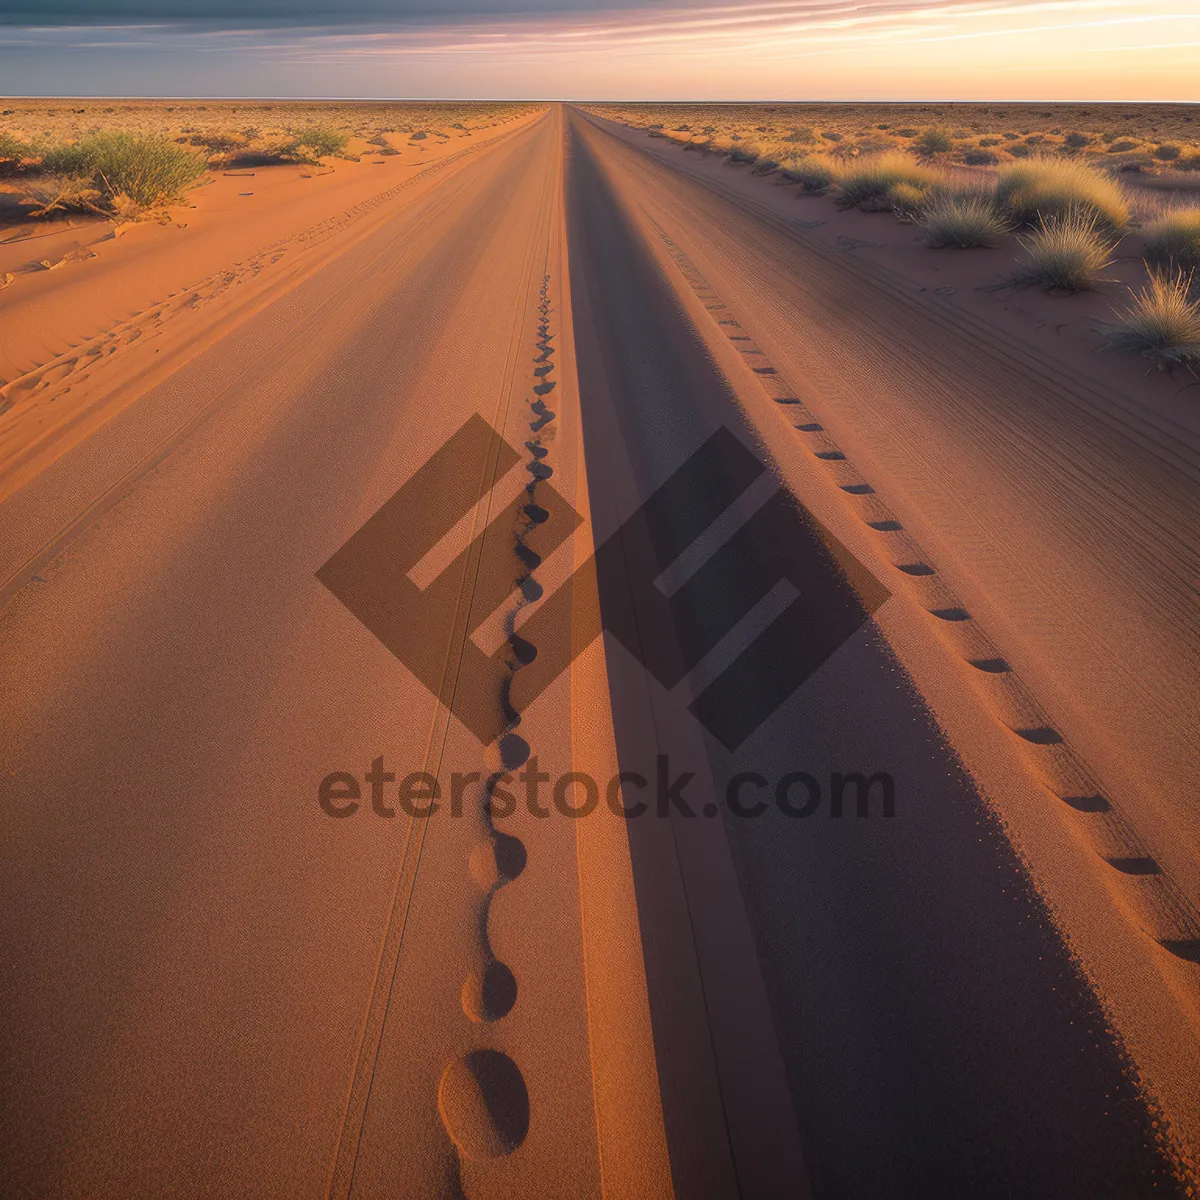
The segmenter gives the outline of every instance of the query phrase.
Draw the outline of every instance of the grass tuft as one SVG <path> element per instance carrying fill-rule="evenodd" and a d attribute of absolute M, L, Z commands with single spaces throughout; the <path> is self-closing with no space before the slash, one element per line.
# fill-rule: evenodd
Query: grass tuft
<path fill-rule="evenodd" d="M 1093 215 L 1097 225 L 1116 234 L 1127 228 L 1130 218 L 1130 208 L 1120 184 L 1085 161 L 1073 158 L 1053 158 L 1042 155 L 1001 169 L 996 191 L 997 202 L 1017 223 L 1029 225 L 1052 218 L 1062 218 L 1072 213 L 1087 212 Z"/>
<path fill-rule="evenodd" d="M 921 211 L 917 219 L 925 231 L 927 244 L 932 248 L 971 248 L 992 246 L 1007 232 L 1009 225 L 1007 218 L 997 210 L 990 197 L 976 193 L 934 195 Z"/>
<path fill-rule="evenodd" d="M 890 192 L 896 185 L 905 184 L 917 189 L 928 190 L 937 184 L 941 177 L 936 170 L 916 163 L 910 156 L 901 151 L 861 158 L 846 168 L 838 180 L 838 204 L 842 207 L 885 204 Z"/>
<path fill-rule="evenodd" d="M 1152 267 L 1190 271 L 1200 270 L 1200 207 L 1172 209 L 1150 223 L 1145 230 L 1145 258 Z"/>
<path fill-rule="evenodd" d="M 349 140 L 347 135 L 337 130 L 327 127 L 315 126 L 303 131 L 296 139 L 296 146 L 310 151 L 317 158 L 333 156 L 343 152 Z"/>
<path fill-rule="evenodd" d="M 1102 348 L 1113 351 L 1138 353 L 1148 358 L 1162 369 L 1183 365 L 1193 368 L 1200 363 L 1200 298 L 1191 297 L 1192 274 L 1178 270 L 1173 274 L 1152 270 L 1148 284 L 1138 292 L 1131 292 L 1130 306 L 1122 316 L 1118 328 L 1104 337 Z"/>
<path fill-rule="evenodd" d="M 1103 272 L 1111 263 L 1109 256 L 1115 244 L 1097 230 L 1097 219 L 1095 213 L 1079 209 L 1045 219 L 1040 228 L 1020 240 L 1025 252 L 1012 278 L 1013 282 L 1069 291 L 1087 290 L 1103 280 Z"/>
<path fill-rule="evenodd" d="M 800 184 L 805 193 L 813 195 L 822 195 L 830 189 L 838 178 L 837 171 L 828 160 L 813 156 L 796 156 L 782 160 L 779 170 L 784 177 Z"/>

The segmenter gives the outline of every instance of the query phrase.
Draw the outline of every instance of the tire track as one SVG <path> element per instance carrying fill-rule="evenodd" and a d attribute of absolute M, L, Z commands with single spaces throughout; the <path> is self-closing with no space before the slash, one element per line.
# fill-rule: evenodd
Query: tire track
<path fill-rule="evenodd" d="M 1162 868 L 1131 821 L 1108 795 L 1087 763 L 1055 727 L 1049 716 L 889 507 L 822 426 L 693 263 L 648 212 L 644 215 L 684 278 L 772 401 L 786 407 L 791 424 L 815 459 L 822 463 L 856 516 L 880 536 L 880 552 L 901 578 L 900 582 L 929 615 L 936 636 L 952 650 L 969 671 L 971 682 L 994 716 L 1021 743 L 1021 753 L 1039 783 L 1069 810 L 1069 819 L 1090 849 L 1110 867 L 1109 888 L 1145 935 L 1175 957 L 1200 963 L 1200 915 L 1186 894 Z"/>

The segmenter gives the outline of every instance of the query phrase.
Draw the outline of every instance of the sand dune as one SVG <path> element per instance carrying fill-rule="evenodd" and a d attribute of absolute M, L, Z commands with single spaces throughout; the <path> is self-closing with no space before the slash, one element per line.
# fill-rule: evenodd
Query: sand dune
<path fill-rule="evenodd" d="M 2 1189 L 6 1195 L 655 1196 L 1150 1196 L 1196 1187 L 1200 1077 L 1200 837 L 1189 782 L 1195 763 L 1197 424 L 1193 402 L 1127 364 L 1094 358 L 1080 329 L 1043 330 L 1050 301 L 983 294 L 880 237 L 870 215 L 813 207 L 782 187 L 579 110 L 557 105 L 456 146 L 409 178 L 397 158 L 302 181 L 296 168 L 210 188 L 185 229 L 150 228 L 96 245 L 96 257 L 0 294 L 8 407 L 0 415 L 0 736 L 4 982 Z M 787 813 L 807 793 L 815 815 Z"/>

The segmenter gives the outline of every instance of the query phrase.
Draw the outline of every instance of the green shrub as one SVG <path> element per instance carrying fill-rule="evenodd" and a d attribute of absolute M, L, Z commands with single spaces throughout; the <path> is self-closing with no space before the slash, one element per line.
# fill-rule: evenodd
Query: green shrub
<path fill-rule="evenodd" d="M 1103 272 L 1110 264 L 1109 255 L 1114 245 L 1097 231 L 1097 216 L 1084 209 L 1046 218 L 1035 232 L 1020 239 L 1025 253 L 1012 278 L 1014 282 L 1039 285 L 1047 289 L 1078 291 L 1088 289 L 1103 280 Z"/>
<path fill-rule="evenodd" d="M 886 200 L 889 192 L 896 184 L 904 183 L 926 191 L 940 180 L 939 173 L 914 161 L 909 155 L 899 151 L 862 158 L 846 168 L 838 181 L 838 204 L 842 207 L 853 207 Z"/>
<path fill-rule="evenodd" d="M 1150 223 L 1145 230 L 1145 258 L 1153 267 L 1191 271 L 1200 269 L 1200 207 L 1173 209 Z"/>
<path fill-rule="evenodd" d="M 930 159 L 940 153 L 946 153 L 952 149 L 953 144 L 949 134 L 943 130 L 935 128 L 929 128 L 920 134 L 913 143 L 913 147 L 922 158 Z"/>
<path fill-rule="evenodd" d="M 1177 365 L 1200 366 L 1200 298 L 1191 298 L 1192 275 L 1178 271 L 1174 274 L 1152 271 L 1147 285 L 1138 292 L 1131 292 L 1130 306 L 1122 316 L 1118 328 L 1106 335 L 1102 344 L 1108 350 L 1138 353 L 1148 358 L 1161 368 L 1169 368 Z"/>
<path fill-rule="evenodd" d="M 295 144 L 310 151 L 317 158 L 336 155 L 344 151 L 349 139 L 345 133 L 326 127 L 314 126 L 302 132 L 296 139 Z"/>
<path fill-rule="evenodd" d="M 121 194 L 143 207 L 179 200 L 205 171 L 205 164 L 200 158 L 162 136 L 106 132 L 89 135 L 73 144 L 51 148 L 42 155 L 42 165 L 50 174 L 88 180 L 106 201 Z"/>
<path fill-rule="evenodd" d="M 951 194 L 947 193 L 933 196 L 923 208 L 918 219 L 926 234 L 927 244 L 932 248 L 956 247 L 967 248 L 991 246 L 1003 236 L 1009 226 L 1007 220 L 996 208 L 990 197 L 979 193 Z"/>
<path fill-rule="evenodd" d="M 1032 225 L 1045 218 L 1063 216 L 1072 212 L 1091 212 L 1098 224 L 1114 232 L 1121 232 L 1129 225 L 1130 209 L 1121 186 L 1115 180 L 1084 161 L 1059 157 L 1037 156 L 1001 169 L 997 186 L 997 201 L 1017 223 Z"/>
<path fill-rule="evenodd" d="M 797 156 L 784 160 L 780 165 L 780 172 L 783 176 L 800 184 L 804 192 L 814 195 L 818 195 L 826 193 L 837 179 L 837 172 L 827 160 L 812 156 Z"/>

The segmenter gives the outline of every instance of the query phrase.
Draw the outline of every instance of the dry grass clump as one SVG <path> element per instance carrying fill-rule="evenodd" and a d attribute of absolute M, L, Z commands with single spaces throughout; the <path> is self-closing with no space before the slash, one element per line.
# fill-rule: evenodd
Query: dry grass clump
<path fill-rule="evenodd" d="M 844 207 L 887 208 L 889 192 L 898 185 L 903 184 L 927 191 L 942 179 L 938 171 L 917 163 L 908 155 L 902 152 L 892 152 L 858 159 L 845 169 L 838 180 L 838 205 Z"/>
<path fill-rule="evenodd" d="M 1045 218 L 1036 231 L 1020 240 L 1025 253 L 1012 277 L 1012 282 L 1038 285 L 1050 290 L 1081 291 L 1094 286 L 1103 280 L 1103 272 L 1111 263 L 1110 256 L 1114 243 L 1098 232 L 1096 213 L 1077 209 L 1061 215 Z"/>
<path fill-rule="evenodd" d="M 997 202 L 1017 223 L 1030 224 L 1079 212 L 1092 213 L 1096 224 L 1114 233 L 1122 232 L 1129 225 L 1130 209 L 1121 185 L 1083 160 L 1050 157 L 1043 155 L 1001 168 L 996 191 Z"/>
<path fill-rule="evenodd" d="M 1200 269 L 1200 208 L 1191 207 L 1171 210 L 1150 223 L 1145 230 L 1145 255 L 1147 262 L 1156 267 L 1191 271 Z"/>
<path fill-rule="evenodd" d="M 101 193 L 85 179 L 51 174 L 24 181 L 19 189 L 23 199 L 34 206 L 28 215 L 38 219 L 64 212 L 79 212 L 94 213 L 100 211 Z"/>
<path fill-rule="evenodd" d="M 1182 364 L 1192 369 L 1200 362 L 1200 299 L 1191 296 L 1192 274 L 1179 270 L 1172 274 L 1152 270 L 1148 284 L 1138 292 L 1131 292 L 1131 302 L 1117 329 L 1107 335 L 1102 344 L 1104 349 L 1142 354 L 1164 370 Z"/>
<path fill-rule="evenodd" d="M 18 163 L 31 153 L 31 147 L 10 134 L 0 132 L 0 162 L 13 163 Z"/>
<path fill-rule="evenodd" d="M 1008 231 L 1009 223 L 988 195 L 977 193 L 940 193 L 933 195 L 920 211 L 917 220 L 924 230 L 927 244 L 932 248 L 972 248 L 992 246 Z"/>
<path fill-rule="evenodd" d="M 826 159 L 811 155 L 801 155 L 783 159 L 778 170 L 786 178 L 800 184 L 805 193 L 813 195 L 824 195 L 836 182 L 838 174 L 833 165 Z"/>
<path fill-rule="evenodd" d="M 893 185 L 886 195 L 893 209 L 899 217 L 911 220 L 918 218 L 929 197 L 929 189 L 915 186 L 909 183 L 902 182 Z"/>

